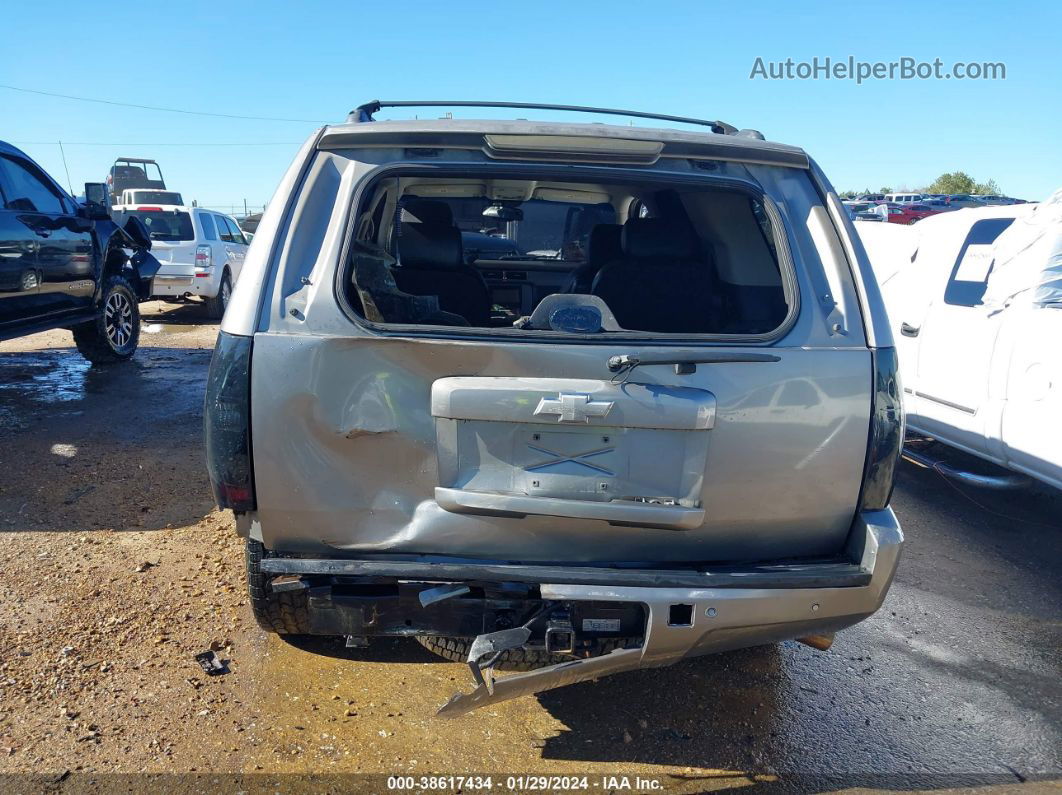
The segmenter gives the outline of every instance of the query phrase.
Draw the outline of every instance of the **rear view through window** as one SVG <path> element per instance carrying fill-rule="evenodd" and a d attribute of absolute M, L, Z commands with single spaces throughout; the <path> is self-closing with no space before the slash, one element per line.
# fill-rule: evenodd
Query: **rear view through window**
<path fill-rule="evenodd" d="M 582 333 L 635 332 L 698 335 L 766 335 L 778 329 L 790 314 L 789 266 L 779 220 L 761 198 L 743 190 L 663 184 L 610 184 L 480 177 L 471 178 L 415 177 L 380 179 L 359 206 L 349 272 L 345 280 L 348 301 L 360 316 L 374 323 Z"/>
<path fill-rule="evenodd" d="M 153 210 L 123 211 L 122 216 L 137 216 L 142 220 L 150 233 L 151 239 L 162 241 L 187 241 L 195 238 L 191 217 L 188 212 Z"/>

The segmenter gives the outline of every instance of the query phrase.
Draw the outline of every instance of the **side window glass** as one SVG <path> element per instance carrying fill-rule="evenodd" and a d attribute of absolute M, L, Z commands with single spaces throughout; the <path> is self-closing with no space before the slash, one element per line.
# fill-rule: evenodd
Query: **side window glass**
<path fill-rule="evenodd" d="M 994 263 L 992 252 L 992 245 L 1001 233 L 1013 223 L 1014 218 L 995 218 L 978 221 L 971 228 L 960 250 L 953 267 L 945 290 L 944 301 L 948 305 L 973 307 L 982 304 Z"/>
<path fill-rule="evenodd" d="M 234 242 L 231 233 L 226 224 L 226 219 L 222 216 L 214 216 L 217 225 L 218 233 L 221 240 L 225 242 Z"/>
<path fill-rule="evenodd" d="M 216 230 L 213 216 L 207 213 L 199 213 L 198 216 L 201 223 L 205 240 L 210 241 L 217 241 L 217 232 Z"/>
<path fill-rule="evenodd" d="M 243 245 L 247 244 L 238 225 L 230 218 L 226 217 L 225 220 L 230 232 L 233 242 Z"/>
<path fill-rule="evenodd" d="M 61 214 L 65 212 L 64 204 L 54 190 L 28 167 L 8 157 L 0 157 L 0 167 L 3 171 L 3 180 L 5 191 L 5 209 L 27 212 L 37 212 L 53 214 Z"/>

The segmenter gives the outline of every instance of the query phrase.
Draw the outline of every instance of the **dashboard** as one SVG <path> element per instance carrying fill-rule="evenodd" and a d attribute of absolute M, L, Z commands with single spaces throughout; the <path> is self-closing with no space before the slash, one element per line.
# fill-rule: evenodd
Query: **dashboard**
<path fill-rule="evenodd" d="M 559 260 L 531 260 L 509 259 L 501 260 L 479 259 L 472 264 L 482 274 L 490 291 L 492 305 L 502 307 L 515 318 L 530 315 L 539 302 L 548 295 L 562 291 L 572 271 L 582 263 Z"/>

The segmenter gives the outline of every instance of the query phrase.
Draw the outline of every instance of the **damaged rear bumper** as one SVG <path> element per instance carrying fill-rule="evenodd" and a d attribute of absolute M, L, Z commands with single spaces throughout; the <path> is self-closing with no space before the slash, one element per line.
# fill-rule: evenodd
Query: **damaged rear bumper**
<path fill-rule="evenodd" d="M 610 602 L 644 605 L 646 623 L 641 647 L 618 649 L 604 655 L 578 659 L 481 683 L 471 693 L 458 693 L 438 711 L 441 716 L 453 717 L 493 703 L 623 671 L 671 664 L 683 658 L 812 635 L 823 635 L 851 626 L 875 612 L 881 605 L 894 576 L 904 537 L 891 509 L 861 512 L 855 520 L 849 542 L 850 559 L 860 561 L 847 571 L 831 577 L 818 570 L 774 572 L 756 569 L 744 575 L 732 572 L 723 576 L 692 572 L 664 584 L 646 585 L 648 572 L 630 572 L 619 569 L 598 570 L 592 577 L 582 569 L 570 570 L 563 582 L 537 581 L 542 600 L 560 603 Z M 364 574 L 363 566 L 382 574 L 383 567 L 397 564 L 275 558 L 262 561 L 262 568 L 276 574 L 303 574 L 327 571 Z M 511 580 L 516 572 L 533 576 L 535 567 L 473 565 L 482 575 Z M 456 579 L 457 571 L 445 571 L 447 563 L 432 567 L 433 581 Z M 698 576 L 705 584 L 696 588 Z"/>
<path fill-rule="evenodd" d="M 491 693 L 483 683 L 469 694 L 459 693 L 439 710 L 439 716 L 454 717 L 486 705 L 627 670 L 668 665 L 684 658 L 839 630 L 870 616 L 881 606 L 894 575 L 903 542 L 902 533 L 891 509 L 861 513 L 853 530 L 853 543 L 862 543 L 861 568 L 871 576 L 865 586 L 767 589 L 711 588 L 707 589 L 541 585 L 543 599 L 643 602 L 649 614 L 642 648 L 617 650 L 603 656 L 569 662 L 497 679 Z M 675 623 L 688 615 L 689 623 Z"/>

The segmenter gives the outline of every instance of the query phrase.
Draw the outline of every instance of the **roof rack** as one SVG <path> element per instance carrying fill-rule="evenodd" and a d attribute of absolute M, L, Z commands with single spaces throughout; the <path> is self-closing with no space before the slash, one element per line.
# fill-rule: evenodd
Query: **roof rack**
<path fill-rule="evenodd" d="M 373 114 L 386 107 L 476 107 L 551 110 L 624 116 L 707 126 L 715 133 L 733 135 L 738 133 L 738 129 L 722 121 L 608 108 L 566 105 L 531 103 L 475 101 L 388 101 L 374 100 L 363 104 L 352 110 L 348 119 L 352 122 L 374 122 Z"/>

